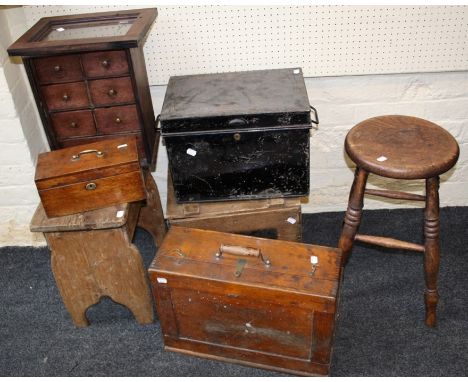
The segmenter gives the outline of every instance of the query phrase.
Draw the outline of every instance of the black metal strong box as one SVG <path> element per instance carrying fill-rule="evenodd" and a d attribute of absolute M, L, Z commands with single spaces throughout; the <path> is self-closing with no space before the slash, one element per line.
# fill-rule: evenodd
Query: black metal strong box
<path fill-rule="evenodd" d="M 309 134 L 311 122 L 318 123 L 316 110 L 310 106 L 301 68 L 281 69 L 170 77 L 160 118 L 162 136 L 166 145 L 175 194 L 178 202 L 251 199 L 303 196 L 309 194 Z M 315 111 L 315 121 L 311 120 L 310 109 Z"/>

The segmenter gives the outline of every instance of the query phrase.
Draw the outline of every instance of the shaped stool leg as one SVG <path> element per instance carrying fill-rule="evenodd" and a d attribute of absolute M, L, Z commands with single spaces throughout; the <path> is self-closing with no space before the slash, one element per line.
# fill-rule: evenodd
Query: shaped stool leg
<path fill-rule="evenodd" d="M 437 290 L 437 281 L 440 259 L 439 232 L 439 196 L 438 192 L 439 186 L 439 176 L 426 179 L 426 202 L 424 224 L 425 245 L 424 260 L 424 264 L 426 288 L 425 294 L 426 316 L 425 324 L 433 328 L 436 324 L 436 311 L 437 303 L 439 298 Z"/>
<path fill-rule="evenodd" d="M 146 170 L 145 175 L 145 184 L 147 192 L 147 197 L 146 206 L 141 207 L 139 218 L 137 225 L 147 231 L 151 234 L 156 245 L 160 247 L 167 231 L 167 228 L 165 223 L 163 211 L 157 186 L 150 172 Z"/>
<path fill-rule="evenodd" d="M 350 194 L 348 205 L 343 224 L 338 246 L 342 251 L 343 254 L 342 259 L 342 266 L 345 266 L 352 248 L 355 236 L 359 227 L 362 213 L 364 194 L 368 176 L 368 172 L 357 167 L 356 170 L 354 179 Z"/>

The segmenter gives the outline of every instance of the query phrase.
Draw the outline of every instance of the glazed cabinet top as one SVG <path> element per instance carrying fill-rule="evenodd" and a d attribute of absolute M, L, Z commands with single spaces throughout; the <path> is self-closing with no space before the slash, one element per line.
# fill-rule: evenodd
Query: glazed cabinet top
<path fill-rule="evenodd" d="M 9 55 L 14 56 L 34 57 L 77 52 L 97 51 L 130 48 L 138 47 L 146 37 L 149 30 L 157 15 L 157 8 L 142 9 L 74 15 L 47 17 L 40 20 L 13 44 L 8 49 Z"/>

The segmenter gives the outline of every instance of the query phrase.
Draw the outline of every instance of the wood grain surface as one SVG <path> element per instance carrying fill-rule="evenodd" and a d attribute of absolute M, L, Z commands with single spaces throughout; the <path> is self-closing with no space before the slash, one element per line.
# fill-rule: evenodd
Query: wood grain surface
<path fill-rule="evenodd" d="M 267 368 L 300 375 L 328 375 L 341 271 L 341 254 L 338 249 L 195 229 L 172 226 L 149 269 L 149 273 L 164 336 L 165 348 L 173 351 L 252 366 Z M 216 255 L 222 244 L 260 249 L 264 259 L 271 261 L 269 267 L 260 258 L 237 256 L 229 254 Z M 311 256 L 316 256 L 318 264 L 314 270 L 311 263 Z M 240 275 L 236 273 L 241 263 Z"/>
<path fill-rule="evenodd" d="M 345 149 L 350 158 L 360 167 L 375 174 L 391 178 L 402 179 L 425 179 L 444 173 L 454 166 L 459 156 L 459 147 L 453 136 L 441 127 L 429 121 L 415 117 L 395 115 L 389 115 L 371 118 L 361 122 L 350 130 L 345 140 Z"/>

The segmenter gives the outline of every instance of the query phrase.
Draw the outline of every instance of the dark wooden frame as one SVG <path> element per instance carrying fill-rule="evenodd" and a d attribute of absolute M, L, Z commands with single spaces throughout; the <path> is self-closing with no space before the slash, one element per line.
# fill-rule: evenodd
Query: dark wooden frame
<path fill-rule="evenodd" d="M 149 8 L 145 9 L 128 10 L 113 12 L 105 12 L 67 16 L 46 17 L 41 19 L 12 45 L 7 49 L 9 56 L 21 56 L 25 57 L 32 56 L 36 57 L 41 56 L 48 56 L 56 54 L 68 54 L 79 52 L 97 51 L 139 47 L 140 41 L 144 40 L 149 30 L 157 15 L 157 8 Z M 135 18 L 136 20 L 128 31 L 124 36 L 103 37 L 54 41 L 41 41 L 47 31 L 55 24 L 62 24 L 81 22 L 90 22 L 122 19 L 123 18 Z"/>
<path fill-rule="evenodd" d="M 148 78 L 145 65 L 142 44 L 149 30 L 157 15 L 157 8 L 141 9 L 65 16 L 49 17 L 40 20 L 13 44 L 7 50 L 10 56 L 18 55 L 23 56 L 23 60 L 50 147 L 53 150 L 61 147 L 53 131 L 50 119 L 50 114 L 41 91 L 32 60 L 37 57 L 53 56 L 112 50 L 121 50 L 125 51 L 129 66 L 129 76 L 131 77 L 133 92 L 141 126 L 140 133 L 143 139 L 143 145 L 147 160 L 142 162 L 142 166 L 147 166 L 154 171 L 159 147 L 159 133 L 155 128 L 155 118 L 150 95 Z M 53 25 L 63 25 L 69 23 L 117 20 L 130 17 L 135 18 L 135 21 L 125 35 L 105 37 L 54 41 L 34 41 L 44 37 Z M 80 137 L 75 139 L 78 144 L 86 137 Z M 88 77 L 84 76 L 83 81 L 87 83 Z M 135 133 L 122 133 L 122 135 L 131 135 Z M 90 108 L 83 108 L 93 110 L 94 105 Z M 99 78 L 93 76 L 93 80 Z M 73 108 L 74 111 L 81 108 Z M 123 106 L 117 104 L 113 106 Z"/>

